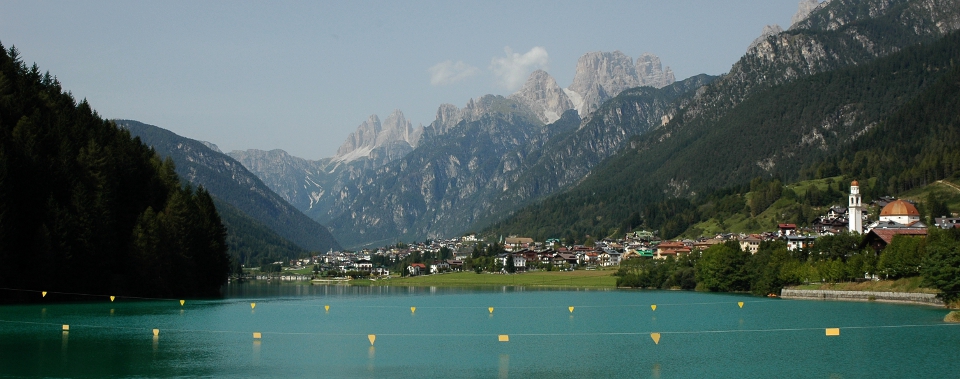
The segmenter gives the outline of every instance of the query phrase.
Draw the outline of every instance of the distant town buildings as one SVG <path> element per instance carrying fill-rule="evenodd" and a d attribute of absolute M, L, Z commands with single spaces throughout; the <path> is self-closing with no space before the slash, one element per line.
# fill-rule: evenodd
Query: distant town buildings
<path fill-rule="evenodd" d="M 503 274 L 520 273 L 532 270 L 615 267 L 625 260 L 642 258 L 655 259 L 678 258 L 707 249 L 718 244 L 734 242 L 744 251 L 755 255 L 765 241 L 782 240 L 790 251 L 811 248 L 820 236 L 841 234 L 847 232 L 864 234 L 863 246 L 882 251 L 897 235 L 925 236 L 928 230 L 915 204 L 907 200 L 881 197 L 871 202 L 870 207 L 881 207 L 878 219 L 868 224 L 867 206 L 863 204 L 858 181 L 851 182 L 847 206 L 832 206 L 809 226 L 801 228 L 792 223 L 779 223 L 775 231 L 753 234 L 725 233 L 684 240 L 662 240 L 653 231 L 639 230 L 628 232 L 620 239 L 603 239 L 590 246 L 579 245 L 565 246 L 559 238 L 550 238 L 541 243 L 529 237 L 517 236 L 501 237 L 498 242 L 502 244 L 501 254 L 489 258 L 496 264 L 495 268 L 485 267 L 489 271 Z M 476 256 L 476 246 L 484 240 L 472 233 L 458 238 L 392 246 L 351 252 L 333 252 L 290 261 L 289 267 L 297 268 L 314 265 L 322 272 L 359 272 L 375 277 L 392 275 L 388 266 L 411 276 L 456 272 L 469 268 Z M 943 229 L 960 227 L 960 218 L 943 216 L 935 219 L 935 226 Z"/>

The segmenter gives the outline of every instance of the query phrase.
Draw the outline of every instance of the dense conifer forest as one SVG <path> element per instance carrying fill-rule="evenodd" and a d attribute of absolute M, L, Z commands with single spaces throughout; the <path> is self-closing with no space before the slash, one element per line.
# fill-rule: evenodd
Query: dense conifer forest
<path fill-rule="evenodd" d="M 929 41 L 865 64 L 847 67 L 804 78 L 754 94 L 720 119 L 695 121 L 682 128 L 665 127 L 634 139 L 625 150 L 601 164 L 577 187 L 516 212 L 512 217 L 491 226 L 483 233 L 493 236 L 515 234 L 539 239 L 554 238 L 582 242 L 588 237 L 620 236 L 639 227 L 658 231 L 661 238 L 674 238 L 696 223 L 723 213 L 757 215 L 782 196 L 797 196 L 783 191 L 785 182 L 841 176 L 844 184 L 856 179 L 874 184 L 863 187 L 865 198 L 895 194 L 960 174 L 960 118 L 956 111 L 960 105 L 960 69 L 955 58 L 960 55 L 960 33 L 954 33 L 935 41 Z M 828 188 L 828 193 L 805 193 L 798 203 L 816 206 L 840 199 L 845 188 Z M 800 209 L 782 222 L 787 222 L 811 218 Z M 745 196 L 750 191 L 755 196 L 748 202 Z M 768 157 L 777 164 L 763 165 Z"/>
<path fill-rule="evenodd" d="M 0 301 L 17 302 L 40 298 L 39 291 L 50 291 L 55 300 L 85 299 L 63 293 L 122 296 L 163 297 L 217 296 L 229 270 L 225 229 L 206 189 L 182 185 L 170 160 L 161 160 L 155 152 L 112 122 L 103 120 L 85 100 L 79 101 L 63 89 L 55 77 L 23 62 L 16 49 L 0 47 L 0 153 L 0 289 Z"/>

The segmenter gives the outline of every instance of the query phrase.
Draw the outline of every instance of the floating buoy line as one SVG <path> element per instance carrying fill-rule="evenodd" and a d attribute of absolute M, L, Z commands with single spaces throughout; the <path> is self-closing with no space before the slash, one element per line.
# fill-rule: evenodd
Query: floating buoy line
<path fill-rule="evenodd" d="M 673 331 L 596 332 L 588 333 L 524 333 L 502 334 L 466 333 L 397 333 L 375 334 L 343 333 L 281 332 L 226 330 L 183 329 L 177 328 L 162 329 L 165 335 L 172 333 L 207 333 L 252 335 L 257 344 L 267 336 L 366 337 L 372 347 L 378 337 L 404 337 L 495 338 L 499 342 L 510 342 L 510 337 L 579 337 L 602 336 L 648 336 L 657 346 L 666 336 L 673 335 L 719 334 L 730 333 L 770 333 L 822 331 L 824 336 L 833 337 L 840 336 L 842 330 L 950 327 L 960 324 L 943 323 L 941 324 L 911 324 L 867 326 L 784 328 L 760 329 L 744 329 Z M 161 329 L 157 328 L 72 324 L 9 320 L 0 319 L 0 324 L 14 324 L 44 326 L 49 326 L 51 330 L 61 330 L 65 337 L 68 332 L 79 332 L 85 329 L 109 329 L 133 331 L 143 331 L 146 336 L 152 335 L 155 340 L 159 337 Z M 106 295 L 4 288 L 0 290 L 34 292 L 45 298 L 50 294 L 62 294 L 74 296 L 87 296 L 97 298 L 108 298 L 111 303 L 119 299 L 151 300 L 156 301 L 178 301 L 181 307 L 186 307 L 186 299 L 177 299 Z M 747 304 L 764 303 L 780 300 L 759 300 L 754 301 L 678 303 L 659 304 L 659 306 L 734 305 L 741 309 Z M 614 305 L 575 305 L 566 308 L 572 317 L 576 308 L 611 308 L 650 307 L 652 313 L 658 309 L 658 304 L 618 304 Z M 415 315 L 418 309 L 485 309 L 479 306 L 429 306 L 425 307 L 409 306 L 411 315 Z M 502 309 L 564 309 L 557 306 L 497 306 Z M 341 308 L 402 308 L 403 306 L 384 306 L 352 305 Z M 496 307 L 485 307 L 491 317 Z M 326 313 L 330 313 L 331 305 L 322 305 Z M 252 311 L 256 308 L 257 302 L 249 302 Z M 321 307 L 318 305 L 299 305 L 309 307 Z M 206 301 L 191 301 L 191 303 L 206 303 Z"/>
<path fill-rule="evenodd" d="M 164 334 L 177 333 L 184 333 L 239 334 L 252 335 L 254 340 L 262 340 L 266 336 L 305 336 L 328 337 L 366 337 L 372 346 L 378 337 L 395 337 L 402 338 L 406 337 L 461 338 L 496 338 L 500 342 L 510 342 L 510 337 L 587 337 L 610 336 L 649 336 L 657 346 L 668 335 L 728 334 L 733 333 L 772 333 L 795 332 L 820 332 L 829 337 L 840 336 L 841 329 L 850 330 L 917 328 L 952 327 L 960 326 L 960 324 L 915 324 L 863 326 L 832 327 L 828 328 L 816 327 L 794 328 L 754 329 L 700 330 L 694 331 L 659 331 L 568 333 L 524 333 L 502 334 L 476 333 L 395 333 L 373 334 L 350 333 L 274 332 L 255 332 L 235 330 L 216 330 L 171 328 L 167 329 L 133 327 L 74 324 L 64 324 L 41 322 L 0 320 L 0 324 L 14 324 L 44 326 L 49 326 L 51 331 L 60 329 L 63 333 L 76 332 L 81 332 L 85 329 L 109 329 L 133 331 L 143 331 L 145 336 L 158 337 L 162 329 Z"/>

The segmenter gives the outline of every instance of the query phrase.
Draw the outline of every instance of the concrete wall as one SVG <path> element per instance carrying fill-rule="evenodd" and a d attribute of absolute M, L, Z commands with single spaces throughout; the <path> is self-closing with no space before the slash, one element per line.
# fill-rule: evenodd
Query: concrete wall
<path fill-rule="evenodd" d="M 781 292 L 781 297 L 791 299 L 809 299 L 832 300 L 855 301 L 870 301 L 893 302 L 922 304 L 943 306 L 944 304 L 935 294 L 919 293 L 887 292 L 855 291 L 821 290 L 807 290 L 783 289 Z"/>

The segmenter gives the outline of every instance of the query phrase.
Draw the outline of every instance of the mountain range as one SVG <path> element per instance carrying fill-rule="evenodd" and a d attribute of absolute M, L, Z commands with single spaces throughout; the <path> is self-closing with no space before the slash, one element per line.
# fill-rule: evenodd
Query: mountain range
<path fill-rule="evenodd" d="M 956 67 L 960 6 L 957 1 L 832 1 L 822 5 L 786 31 L 771 35 L 750 49 L 726 75 L 697 90 L 695 95 L 672 110 L 670 122 L 630 140 L 629 147 L 593 169 L 591 175 L 612 180 L 586 181 L 568 191 L 521 210 L 485 232 L 495 235 L 509 231 L 534 236 L 605 236 L 637 225 L 659 229 L 666 238 L 678 234 L 698 218 L 698 205 L 719 189 L 741 187 L 753 179 L 781 178 L 788 181 L 844 174 L 853 179 L 879 178 L 875 192 L 890 194 L 954 174 L 952 150 L 960 146 L 943 130 L 955 130 L 956 120 L 947 119 L 925 127 L 918 115 L 914 124 L 900 113 L 909 108 L 935 108 L 923 104 L 950 93 L 949 84 Z M 886 147 L 882 152 L 873 147 L 902 144 L 911 148 Z M 591 215 L 603 215 L 607 220 L 591 219 Z"/>
<path fill-rule="evenodd" d="M 454 235 L 483 229 L 492 234 L 532 234 L 568 233 L 577 237 L 590 233 L 607 235 L 622 225 L 599 218 L 655 218 L 648 210 L 659 203 L 665 209 L 721 187 L 742 185 L 757 177 L 799 178 L 812 165 L 856 141 L 917 95 L 936 73 L 917 72 L 915 87 L 894 92 L 871 86 L 844 94 L 840 82 L 861 80 L 851 68 L 868 67 L 878 58 L 895 55 L 912 47 L 937 41 L 960 27 L 960 12 L 956 0 L 834 0 L 822 3 L 804 0 L 787 31 L 775 25 L 766 27 L 729 72 L 719 77 L 699 75 L 680 81 L 650 53 L 635 60 L 618 51 L 587 53 L 579 59 L 573 83 L 563 89 L 545 70 L 534 71 L 520 90 L 506 97 L 489 95 L 470 100 L 464 107 L 441 104 L 432 123 L 415 127 L 397 110 L 382 122 L 375 114 L 363 122 L 332 157 L 314 161 L 291 156 L 283 151 L 235 151 L 228 153 L 285 200 L 329 229 L 344 246 L 357 247 Z M 564 208 L 576 217 L 544 213 L 545 208 Z M 621 211 L 599 211 L 605 204 L 620 204 Z M 887 68 L 877 68 L 873 75 L 888 75 Z M 531 222 L 531 218 L 548 219 L 553 223 Z M 598 232 L 598 225 L 616 225 Z M 824 90 L 836 97 L 824 100 Z M 539 228 L 533 232 L 517 223 Z M 944 71 L 948 66 L 930 62 Z"/>
<path fill-rule="evenodd" d="M 664 111 L 677 96 L 712 79 L 700 75 L 677 84 L 670 68 L 663 69 L 658 57 L 646 53 L 635 61 L 619 51 L 609 53 L 597 52 L 585 54 L 578 63 L 574 83 L 563 89 L 545 70 L 533 72 L 520 90 L 507 97 L 489 95 L 470 100 L 462 109 L 449 103 L 439 106 L 435 120 L 427 126 L 413 128 L 400 111 L 395 111 L 382 125 L 374 114 L 351 134 L 334 157 L 313 161 L 294 157 L 282 151 L 234 151 L 229 154 L 259 176 L 271 188 L 309 216 L 331 227 L 331 231 L 347 246 L 371 245 L 394 240 L 433 238 L 458 233 L 496 219 L 511 210 L 577 182 L 594 165 L 620 148 L 619 144 L 634 135 L 663 122 Z M 621 116 L 606 115 L 588 123 L 581 115 L 588 115 L 604 102 L 631 88 L 638 88 L 619 106 L 608 110 Z M 607 122 L 613 117 L 637 117 L 638 123 L 624 124 Z M 564 150 L 543 149 L 547 146 L 566 146 Z"/>

